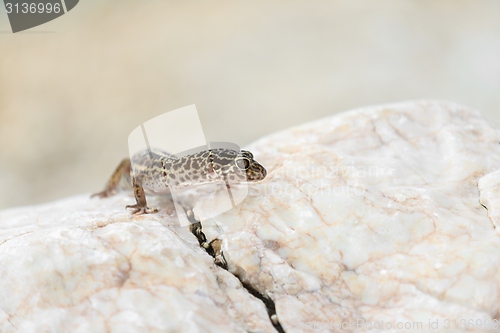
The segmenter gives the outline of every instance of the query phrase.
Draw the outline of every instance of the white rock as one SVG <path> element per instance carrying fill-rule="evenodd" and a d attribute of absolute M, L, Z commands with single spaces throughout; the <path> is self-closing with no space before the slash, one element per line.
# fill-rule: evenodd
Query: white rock
<path fill-rule="evenodd" d="M 248 147 L 269 170 L 266 182 L 252 187 L 251 194 L 239 209 L 213 219 L 225 244 L 225 254 L 231 271 L 274 299 L 281 324 L 286 331 L 314 331 L 344 325 L 344 331 L 367 332 L 372 325 L 376 331 L 398 327 L 434 330 L 436 321 L 440 330 L 459 331 L 464 319 L 469 330 L 481 331 L 499 315 L 499 287 L 500 239 L 493 226 L 500 224 L 500 177 L 498 172 L 482 178 L 482 202 L 489 210 L 491 222 L 481 204 L 478 179 L 500 168 L 500 132 L 489 124 L 475 111 L 450 103 L 419 102 L 366 108 L 288 130 L 263 139 Z"/>
<path fill-rule="evenodd" d="M 250 295 L 235 276 L 274 301 L 278 321 L 286 332 L 369 331 L 403 331 L 411 328 L 421 331 L 491 331 L 499 315 L 500 239 L 494 227 L 500 225 L 500 175 L 500 131 L 489 124 L 475 111 L 450 103 L 412 102 L 357 110 L 285 131 L 260 140 L 248 148 L 269 171 L 265 182 L 251 185 L 246 200 L 234 209 L 204 222 L 204 232 L 210 240 L 216 237 L 222 240 L 229 272 L 217 267 L 186 228 L 178 227 L 176 217 L 167 214 L 171 205 L 167 198 L 150 199 L 150 206 L 161 208 L 158 214 L 132 217 L 123 207 L 134 202 L 131 196 L 121 195 L 101 200 L 81 196 L 41 206 L 20 208 L 0 212 L 0 332 L 274 332 L 264 302 Z M 219 208 L 200 200 L 194 210 L 199 215 Z"/>
<path fill-rule="evenodd" d="M 175 219 L 163 213 L 153 215 L 132 217 L 123 207 L 131 198 L 121 195 L 105 200 L 92 200 L 86 195 L 42 206 L 9 210 L 0 213 L 0 332 L 222 332 L 273 331 L 265 306 L 246 291 L 234 276 L 213 264 L 213 259 L 200 248 L 196 239 L 184 228 L 175 227 Z"/>

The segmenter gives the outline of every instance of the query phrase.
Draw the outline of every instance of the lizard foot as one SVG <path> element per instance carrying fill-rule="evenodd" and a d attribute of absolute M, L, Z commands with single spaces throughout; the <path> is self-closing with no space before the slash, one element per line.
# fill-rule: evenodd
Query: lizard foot
<path fill-rule="evenodd" d="M 126 208 L 132 208 L 136 209 L 132 212 L 133 216 L 135 214 L 149 214 L 158 212 L 158 210 L 159 209 L 140 206 L 137 204 L 133 205 L 127 205 Z"/>
<path fill-rule="evenodd" d="M 219 266 L 225 269 L 227 269 L 227 262 L 224 256 L 222 249 L 222 240 L 216 238 L 209 243 L 207 251 L 214 257 L 214 263 Z"/>

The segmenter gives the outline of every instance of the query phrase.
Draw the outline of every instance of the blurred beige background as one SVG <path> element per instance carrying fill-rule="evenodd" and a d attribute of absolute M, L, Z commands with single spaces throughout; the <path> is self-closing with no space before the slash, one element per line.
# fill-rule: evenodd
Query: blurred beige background
<path fill-rule="evenodd" d="M 76 8 L 61 18 L 23 33 L 11 34 L 4 8 L 0 13 L 0 208 L 40 203 L 75 194 L 100 190 L 117 164 L 127 153 L 127 137 L 131 130 L 146 120 L 170 110 L 191 104 L 197 104 L 206 136 L 211 141 L 232 141 L 242 146 L 269 133 L 356 107 L 412 99 L 441 99 L 452 100 L 481 110 L 487 118 L 500 121 L 500 0 L 459 0 L 295 1 L 291 0 L 235 1 L 167 1 L 81 0 Z"/>

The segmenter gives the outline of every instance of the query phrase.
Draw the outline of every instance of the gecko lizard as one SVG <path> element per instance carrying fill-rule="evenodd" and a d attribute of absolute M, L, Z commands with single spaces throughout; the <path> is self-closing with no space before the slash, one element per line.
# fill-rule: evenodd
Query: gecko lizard
<path fill-rule="evenodd" d="M 254 159 L 251 152 L 244 150 L 237 151 L 223 148 L 216 148 L 195 153 L 178 158 L 174 155 L 157 150 L 146 150 L 138 153 L 129 158 L 123 159 L 111 177 L 103 191 L 92 195 L 103 198 L 115 194 L 123 178 L 124 180 L 133 187 L 136 205 L 126 205 L 126 208 L 134 208 L 133 214 L 142 214 L 158 212 L 156 208 L 148 208 L 145 194 L 162 195 L 170 195 L 170 189 L 186 189 L 194 186 L 224 181 L 228 189 L 232 183 L 251 182 L 263 180 L 267 173 L 265 168 Z M 227 269 L 227 263 L 221 250 L 221 241 L 217 238 L 208 243 L 202 229 L 201 222 L 195 219 L 192 207 L 182 206 L 190 222 L 190 230 L 196 237 L 200 245 L 215 259 L 215 263 Z"/>
<path fill-rule="evenodd" d="M 109 180 L 104 190 L 93 195 L 103 198 L 114 195 L 123 176 L 133 187 L 136 204 L 126 206 L 126 208 L 134 208 L 133 214 L 155 213 L 157 209 L 148 208 L 145 194 L 156 195 L 170 195 L 170 189 L 184 189 L 199 185 L 224 181 L 229 188 L 230 183 L 253 182 L 263 180 L 267 175 L 266 169 L 253 158 L 253 154 L 245 150 L 238 151 L 225 148 L 215 148 L 180 157 L 157 150 L 146 150 L 133 155 L 132 159 L 128 158 L 123 159 Z"/>

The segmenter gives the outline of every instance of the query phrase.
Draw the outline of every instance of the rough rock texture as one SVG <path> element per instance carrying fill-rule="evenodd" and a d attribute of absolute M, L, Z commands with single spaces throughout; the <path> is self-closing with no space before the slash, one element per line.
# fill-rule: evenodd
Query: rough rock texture
<path fill-rule="evenodd" d="M 235 209 L 205 221 L 202 213 L 217 208 L 198 201 L 194 210 L 203 223 L 203 229 L 209 240 L 220 238 L 228 267 L 227 271 L 217 266 L 186 227 L 179 227 L 168 198 L 152 198 L 149 205 L 160 208 L 160 213 L 146 216 L 131 216 L 124 206 L 133 202 L 131 195 L 123 194 L 101 200 L 81 196 L 41 206 L 19 208 L 0 212 L 0 332 L 252 332 L 391 331 L 489 331 L 499 326 L 500 238 L 495 229 L 500 223 L 500 131 L 489 124 L 475 111 L 451 103 L 414 102 L 357 110 L 285 131 L 263 139 L 248 147 L 269 171 L 265 182 L 251 185 L 247 199 Z"/>

